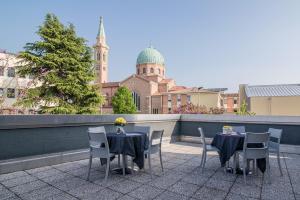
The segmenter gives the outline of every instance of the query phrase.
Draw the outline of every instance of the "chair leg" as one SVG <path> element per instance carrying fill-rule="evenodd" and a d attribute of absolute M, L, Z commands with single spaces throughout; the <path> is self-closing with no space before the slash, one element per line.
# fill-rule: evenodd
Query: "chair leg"
<path fill-rule="evenodd" d="M 201 160 L 200 167 L 202 167 L 204 160 L 204 156 L 205 152 L 203 150 Z"/>
<path fill-rule="evenodd" d="M 243 161 L 243 174 L 244 182 L 246 185 L 246 171 L 247 165 L 247 161 L 245 158 Z"/>
<path fill-rule="evenodd" d="M 125 156 L 123 153 L 122 158 L 122 164 L 123 176 L 125 176 L 125 166 L 126 168 L 125 163 Z"/>
<path fill-rule="evenodd" d="M 151 162 L 151 160 L 150 156 L 151 158 L 150 154 L 151 153 L 147 154 L 148 158 L 149 170 L 151 177 L 152 178 L 153 178 L 152 171 Z"/>
<path fill-rule="evenodd" d="M 107 181 L 108 176 L 109 172 L 110 164 L 110 158 L 107 158 L 106 169 L 105 181 Z"/>
<path fill-rule="evenodd" d="M 162 158 L 161 148 L 159 152 L 160 160 L 160 161 L 162 172 L 164 172 L 164 171 L 163 165 Z"/>
<path fill-rule="evenodd" d="M 204 170 L 206 162 L 207 152 L 205 151 L 203 161 L 202 168 L 202 172 L 203 174 Z"/>
<path fill-rule="evenodd" d="M 278 150 L 277 155 L 277 159 L 280 172 L 281 176 L 283 176 L 283 174 L 280 160 L 280 153 Z"/>
<path fill-rule="evenodd" d="M 89 181 L 90 173 L 92 162 L 92 155 L 90 155 L 89 160 L 88 172 L 87 181 Z"/>

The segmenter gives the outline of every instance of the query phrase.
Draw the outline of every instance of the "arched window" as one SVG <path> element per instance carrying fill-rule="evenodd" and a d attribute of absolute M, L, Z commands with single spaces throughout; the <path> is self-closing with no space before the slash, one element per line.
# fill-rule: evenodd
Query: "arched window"
<path fill-rule="evenodd" d="M 140 111 L 140 95 L 139 97 L 138 93 L 134 92 L 132 92 L 132 97 L 135 105 L 138 111 Z"/>
<path fill-rule="evenodd" d="M 137 73 L 139 76 L 140 72 L 140 69 L 137 69 Z"/>
<path fill-rule="evenodd" d="M 103 62 L 106 62 L 106 54 L 104 52 L 103 57 Z"/>
<path fill-rule="evenodd" d="M 151 73 L 154 73 L 154 69 L 152 67 L 150 70 Z"/>
<path fill-rule="evenodd" d="M 99 61 L 101 58 L 100 53 L 97 53 L 97 60 Z"/>
<path fill-rule="evenodd" d="M 146 68 L 143 68 L 143 74 L 147 73 L 146 72 Z"/>

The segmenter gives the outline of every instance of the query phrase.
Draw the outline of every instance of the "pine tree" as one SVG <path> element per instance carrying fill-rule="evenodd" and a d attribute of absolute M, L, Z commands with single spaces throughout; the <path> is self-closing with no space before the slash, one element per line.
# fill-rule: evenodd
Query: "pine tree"
<path fill-rule="evenodd" d="M 133 100 L 131 92 L 128 88 L 124 87 L 119 87 L 118 89 L 112 98 L 112 102 L 113 110 L 115 114 L 132 114 L 136 113 L 136 107 Z"/>
<path fill-rule="evenodd" d="M 41 40 L 33 43 L 27 43 L 24 48 L 25 50 L 18 56 L 24 61 L 22 65 L 18 67 L 18 71 L 19 75 L 30 75 L 33 79 L 33 87 L 28 88 L 24 97 L 16 104 L 26 107 L 40 107 L 39 113 L 62 114 L 86 114 L 97 113 L 104 99 L 100 94 L 100 89 L 90 83 L 95 79 L 95 75 L 92 69 L 93 62 L 91 54 L 91 50 L 86 44 L 85 39 L 76 36 L 75 27 L 71 24 L 65 27 L 54 14 L 47 14 L 44 22 L 37 32 Z"/>

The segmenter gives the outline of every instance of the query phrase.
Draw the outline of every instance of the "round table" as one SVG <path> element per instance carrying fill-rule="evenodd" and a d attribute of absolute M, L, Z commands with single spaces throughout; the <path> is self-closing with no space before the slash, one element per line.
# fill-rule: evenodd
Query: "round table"
<path fill-rule="evenodd" d="M 235 154 L 235 152 L 239 150 L 243 150 L 244 141 L 245 133 L 235 133 L 229 134 L 217 133 L 214 137 L 211 145 L 216 147 L 219 151 L 221 166 L 224 167 L 227 161 L 229 161 L 231 157 Z M 266 161 L 265 159 L 257 159 L 257 165 L 259 169 L 263 172 L 265 171 Z M 261 147 L 261 144 L 254 144 L 250 146 L 248 147 Z"/>
<path fill-rule="evenodd" d="M 128 155 L 134 158 L 133 160 L 141 170 L 144 166 L 144 151 L 147 150 L 149 142 L 149 137 L 148 139 L 147 133 L 137 132 L 127 132 L 119 134 L 115 133 L 107 133 L 107 138 L 110 150 L 111 153 L 120 154 L 124 156 Z"/>

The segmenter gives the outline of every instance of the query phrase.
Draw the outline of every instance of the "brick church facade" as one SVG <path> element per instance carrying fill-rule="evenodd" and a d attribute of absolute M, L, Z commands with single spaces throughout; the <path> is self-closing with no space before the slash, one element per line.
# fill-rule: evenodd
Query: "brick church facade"
<path fill-rule="evenodd" d="M 189 89 L 183 86 L 177 86 L 174 80 L 166 77 L 166 68 L 164 58 L 158 50 L 151 46 L 140 52 L 137 58 L 136 65 L 136 73 L 119 82 L 108 82 L 108 58 L 109 48 L 106 43 L 106 39 L 103 22 L 101 17 L 98 33 L 94 47 L 95 70 L 97 77 L 97 84 L 100 84 L 102 93 L 105 97 L 106 101 L 102 108 L 102 113 L 112 113 L 111 98 L 120 86 L 125 86 L 130 89 L 136 106 L 139 113 L 150 114 L 148 113 L 157 114 L 161 114 L 172 113 L 179 105 L 187 103 L 190 98 L 187 92 Z"/>

